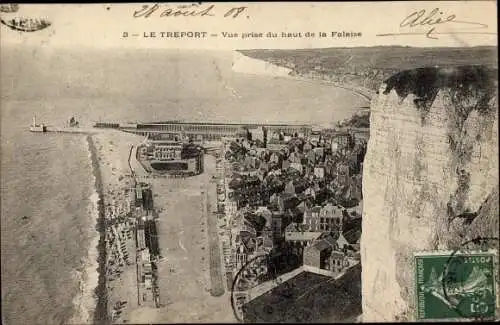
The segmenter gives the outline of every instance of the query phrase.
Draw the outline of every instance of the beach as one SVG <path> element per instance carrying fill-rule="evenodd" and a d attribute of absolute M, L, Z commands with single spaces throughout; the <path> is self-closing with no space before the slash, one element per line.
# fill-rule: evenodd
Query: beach
<path fill-rule="evenodd" d="M 99 262 L 99 284 L 95 292 L 99 297 L 95 314 L 95 322 L 105 321 L 114 315 L 113 310 L 122 310 L 121 317 L 113 320 L 115 323 L 126 318 L 127 308 L 137 302 L 135 263 L 135 240 L 132 226 L 129 222 L 128 215 L 130 210 L 129 197 L 126 191 L 132 187 L 132 180 L 128 162 L 128 158 L 131 146 L 135 143 L 140 141 L 141 137 L 118 131 L 104 130 L 88 137 L 94 146 L 99 184 L 102 195 L 102 218 L 98 224 L 100 231 Z M 117 256 L 121 254 L 129 257 L 123 263 Z"/>
<path fill-rule="evenodd" d="M 213 296 L 214 286 L 222 283 L 222 270 L 213 267 L 221 267 L 220 255 L 211 253 L 219 249 L 217 239 L 208 236 L 217 236 L 216 232 L 209 233 L 208 218 L 214 218 L 211 223 L 216 224 L 216 216 L 212 211 L 216 205 L 215 183 L 210 180 L 215 173 L 215 157 L 205 154 L 205 173 L 193 177 L 183 178 L 153 177 L 144 178 L 145 174 L 135 159 L 136 147 L 145 138 L 128 133 L 111 130 L 104 130 L 87 137 L 93 153 L 92 160 L 97 168 L 95 172 L 98 193 L 101 193 L 101 218 L 96 225 L 100 231 L 101 244 L 93 255 L 99 252 L 99 267 L 89 274 L 89 278 L 95 278 L 99 270 L 99 283 L 87 282 L 87 286 L 97 286 L 96 293 L 98 298 L 95 313 L 95 323 L 102 323 L 108 319 L 115 323 L 196 322 L 235 322 L 231 307 L 229 293 L 222 288 L 214 290 L 219 293 L 217 297 Z M 153 192 L 155 210 L 158 214 L 157 227 L 160 252 L 162 259 L 158 264 L 158 278 L 161 309 L 138 304 L 137 278 L 135 261 L 136 247 L 133 225 L 130 221 L 130 196 L 127 192 L 133 184 L 131 166 L 138 181 L 145 181 L 151 184 Z M 220 260 L 215 264 L 213 258 Z"/>
<path fill-rule="evenodd" d="M 102 246 L 101 239 L 101 233 L 103 229 L 102 184 L 98 166 L 95 147 L 91 136 L 87 136 L 86 139 L 88 146 L 88 152 L 91 163 L 92 169 L 93 192 L 90 197 L 90 204 L 91 216 L 95 217 L 96 226 L 88 248 L 88 254 L 85 263 L 85 270 L 78 275 L 79 279 L 80 291 L 72 300 L 76 310 L 70 321 L 71 324 L 90 323 L 97 319 L 97 314 L 101 314 L 103 299 L 96 299 L 102 291 L 101 279 L 101 275 L 103 271 L 101 262 L 105 252 Z M 94 309 L 94 315 L 91 313 Z"/>

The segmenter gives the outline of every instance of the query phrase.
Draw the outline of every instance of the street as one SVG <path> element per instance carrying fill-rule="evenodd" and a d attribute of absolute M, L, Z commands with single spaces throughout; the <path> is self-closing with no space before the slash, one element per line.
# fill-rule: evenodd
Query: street
<path fill-rule="evenodd" d="M 161 208 L 157 224 L 160 253 L 163 257 L 162 261 L 158 264 L 158 277 L 161 308 L 144 313 L 138 309 L 131 317 L 130 322 L 231 322 L 235 321 L 232 311 L 228 294 L 224 293 L 224 289 L 220 267 L 220 256 L 216 224 L 216 215 L 210 212 L 213 207 L 207 207 L 207 200 L 215 202 L 215 184 L 209 182 L 211 176 L 215 174 L 215 158 L 211 156 L 205 156 L 205 173 L 193 177 L 183 178 L 157 178 L 151 179 L 155 208 Z M 207 216 L 211 218 L 210 227 L 207 227 Z M 209 239 L 208 228 L 215 237 Z M 215 297 L 210 293 L 215 293 L 223 296 Z"/>

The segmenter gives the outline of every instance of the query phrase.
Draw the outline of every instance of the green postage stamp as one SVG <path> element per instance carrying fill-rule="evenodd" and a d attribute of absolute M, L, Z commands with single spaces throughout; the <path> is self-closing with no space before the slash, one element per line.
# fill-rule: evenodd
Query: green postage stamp
<path fill-rule="evenodd" d="M 497 253 L 494 249 L 486 251 L 477 251 L 421 252 L 414 255 L 415 266 L 416 302 L 416 320 L 446 320 L 470 318 L 487 320 L 495 318 L 496 302 Z"/>

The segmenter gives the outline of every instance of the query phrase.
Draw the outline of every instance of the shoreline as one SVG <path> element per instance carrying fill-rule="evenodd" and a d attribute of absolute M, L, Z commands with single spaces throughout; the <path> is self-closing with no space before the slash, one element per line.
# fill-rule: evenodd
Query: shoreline
<path fill-rule="evenodd" d="M 106 284 L 106 257 L 107 255 L 105 239 L 106 236 L 105 225 L 104 194 L 101 173 L 97 156 L 97 149 L 91 135 L 86 136 L 89 147 L 91 158 L 92 170 L 95 182 L 94 186 L 98 196 L 97 205 L 98 215 L 97 222 L 95 227 L 99 234 L 99 241 L 97 247 L 98 256 L 97 259 L 98 266 L 97 270 L 98 274 L 98 282 L 97 286 L 94 290 L 96 297 L 96 304 L 93 317 L 93 323 L 98 324 L 107 324 L 109 319 L 108 312 L 108 304 Z"/>
<path fill-rule="evenodd" d="M 101 213 L 100 224 L 101 236 L 100 253 L 100 280 L 99 285 L 95 290 L 96 295 L 100 297 L 94 315 L 94 324 L 124 323 L 130 320 L 130 312 L 138 307 L 136 280 L 136 253 L 135 224 L 130 222 L 131 213 L 130 188 L 133 183 L 133 177 L 130 172 L 128 160 L 130 153 L 130 145 L 139 141 L 138 136 L 118 131 L 110 131 L 97 133 L 91 136 L 95 154 L 94 162 L 99 174 L 100 191 L 102 198 L 100 206 Z"/>
<path fill-rule="evenodd" d="M 298 74 L 296 75 L 290 75 L 289 78 L 291 78 L 295 80 L 302 81 L 317 83 L 336 87 L 347 90 L 361 97 L 366 100 L 369 104 L 371 101 L 373 95 L 371 96 L 366 94 L 365 91 L 362 91 L 353 86 L 346 84 L 341 84 L 334 82 L 322 79 L 312 78 L 302 76 Z M 367 93 L 370 90 L 366 90 Z"/>
<path fill-rule="evenodd" d="M 292 79 L 292 80 L 309 82 L 332 86 L 347 90 L 364 99 L 370 104 L 373 94 L 369 89 L 360 89 L 352 85 L 346 84 L 341 84 L 327 80 L 303 76 L 298 72 L 296 70 L 278 65 L 265 60 L 253 58 L 235 50 L 237 56 L 235 57 L 241 56 L 245 57 L 245 60 L 249 62 L 254 62 L 259 65 L 265 65 L 265 72 L 260 71 L 245 71 L 240 68 L 235 68 L 235 59 L 233 56 L 233 65 L 232 70 L 236 73 L 253 74 L 267 76 L 271 76 L 277 78 L 281 78 Z M 286 75 L 282 73 L 282 69 L 286 69 L 290 70 Z"/>

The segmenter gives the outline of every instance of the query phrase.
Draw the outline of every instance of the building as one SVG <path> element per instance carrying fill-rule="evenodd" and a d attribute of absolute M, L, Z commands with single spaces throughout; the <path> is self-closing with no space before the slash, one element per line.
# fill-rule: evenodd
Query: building
<path fill-rule="evenodd" d="M 141 305 L 148 305 L 152 307 L 155 305 L 153 290 L 153 274 L 151 260 L 151 254 L 146 242 L 145 220 L 141 218 L 138 218 L 137 223 L 136 237 L 137 249 L 137 270 L 138 292 L 138 303 Z"/>
<path fill-rule="evenodd" d="M 298 194 L 303 192 L 309 187 L 307 182 L 304 179 L 298 178 L 297 179 L 291 180 L 285 185 L 284 193 L 291 194 Z"/>
<path fill-rule="evenodd" d="M 269 163 L 275 164 L 279 164 L 279 163 L 281 159 L 280 154 L 276 152 L 272 152 L 270 156 Z"/>
<path fill-rule="evenodd" d="M 173 141 L 155 140 L 153 141 L 149 141 L 145 146 L 152 154 L 145 157 L 143 154 L 144 150 L 141 145 L 138 149 L 138 158 L 142 164 L 147 164 L 149 168 L 145 168 L 161 174 L 171 174 L 194 175 L 201 174 L 204 169 L 204 154 L 202 148 L 193 144 Z"/>
<path fill-rule="evenodd" d="M 288 159 L 284 159 L 282 162 L 282 166 L 280 167 L 284 170 L 288 170 L 286 169 L 290 168 L 290 163 Z"/>
<path fill-rule="evenodd" d="M 315 161 L 319 161 L 319 156 L 318 158 L 315 152 L 311 150 L 306 155 L 307 161 L 306 159 L 306 164 L 313 165 L 317 162 Z"/>
<path fill-rule="evenodd" d="M 350 173 L 349 166 L 346 164 L 338 163 L 340 164 L 337 164 L 336 172 L 336 176 L 335 174 L 338 183 L 342 184 L 346 184 L 348 181 L 350 177 Z"/>
<path fill-rule="evenodd" d="M 339 237 L 337 240 L 338 249 L 342 251 L 346 251 L 350 245 L 348 241 L 346 239 L 342 233 L 341 231 Z"/>
<path fill-rule="evenodd" d="M 192 139 L 215 140 L 219 140 L 225 137 L 231 138 L 238 137 L 245 134 L 246 130 L 261 129 L 264 125 L 268 131 L 275 132 L 283 131 L 289 133 L 302 132 L 307 135 L 311 132 L 311 126 L 307 125 L 265 124 L 256 124 L 224 123 L 202 122 L 195 122 L 167 121 L 166 122 L 144 123 L 139 123 L 128 126 L 120 126 L 121 130 L 146 136 L 146 135 L 153 136 L 162 135 L 172 139 L 182 134 Z"/>
<path fill-rule="evenodd" d="M 345 254 L 341 252 L 335 251 L 333 251 L 328 259 L 327 263 L 325 263 L 326 265 L 326 269 L 334 273 L 341 273 L 348 265 L 348 263 Z"/>
<path fill-rule="evenodd" d="M 320 219 L 320 224 L 324 225 L 322 230 L 320 226 L 320 230 L 325 231 L 331 231 L 335 229 L 342 229 L 343 211 L 343 207 L 329 203 L 326 206 L 322 207 L 319 215 Z"/>
<path fill-rule="evenodd" d="M 325 177 L 325 168 L 322 166 L 318 166 L 314 168 L 314 174 L 317 178 L 322 179 Z"/>
<path fill-rule="evenodd" d="M 278 213 L 272 213 L 271 226 L 273 242 L 278 243 L 282 241 L 284 237 L 284 233 L 282 231 L 282 214 Z"/>
<path fill-rule="evenodd" d="M 135 206 L 138 207 L 142 207 L 143 205 L 143 189 L 141 184 L 137 184 L 135 190 Z"/>
<path fill-rule="evenodd" d="M 291 152 L 288 158 L 288 159 L 290 162 L 291 163 L 300 163 L 301 161 L 301 157 L 300 153 L 296 152 Z"/>
<path fill-rule="evenodd" d="M 272 151 L 279 151 L 288 147 L 285 141 L 283 140 L 277 140 L 273 138 L 274 139 L 269 140 L 266 146 L 267 148 L 268 149 Z"/>
<path fill-rule="evenodd" d="M 305 154 L 306 153 L 310 152 L 313 148 L 312 144 L 309 142 L 305 142 L 305 144 L 303 146 L 302 150 Z"/>
<path fill-rule="evenodd" d="M 301 174 L 303 173 L 303 167 L 301 163 L 300 162 L 296 163 L 298 162 L 294 162 L 290 164 L 290 168 L 292 168 L 296 170 Z"/>
<path fill-rule="evenodd" d="M 273 235 L 270 225 L 269 227 L 265 227 L 262 233 L 262 235 L 257 237 L 256 240 L 256 249 L 254 254 L 257 255 L 264 254 L 264 255 L 268 254 L 272 251 L 274 244 Z"/>
<path fill-rule="evenodd" d="M 309 266 L 314 267 L 320 269 L 327 269 L 328 258 L 333 250 L 332 244 L 326 240 L 322 239 L 320 240 L 314 240 L 311 245 L 306 246 L 304 250 L 303 259 L 303 264 Z"/>
<path fill-rule="evenodd" d="M 237 212 L 237 202 L 234 200 L 227 198 L 226 197 L 225 206 L 225 213 L 229 216 L 231 216 Z"/>
<path fill-rule="evenodd" d="M 323 147 L 317 147 L 313 149 L 314 153 L 316 154 L 317 160 L 322 161 L 324 160 L 325 155 L 325 151 Z"/>
<path fill-rule="evenodd" d="M 327 272 L 334 276 L 342 272 L 349 264 L 344 253 L 340 251 L 337 242 L 330 236 L 325 236 L 314 241 L 309 245 L 304 248 L 303 257 L 303 264 L 310 268 L 322 270 Z"/>
<path fill-rule="evenodd" d="M 370 135 L 369 128 L 351 128 L 352 134 L 353 134 L 354 142 L 358 144 L 365 143 L 367 143 L 369 139 Z"/>
<path fill-rule="evenodd" d="M 308 209 L 304 212 L 303 219 L 303 223 L 308 231 L 316 232 L 319 231 L 320 227 L 319 222 L 320 222 L 320 218 L 321 206 L 315 206 L 309 209 Z"/>
<path fill-rule="evenodd" d="M 252 141 L 255 141 L 260 140 L 263 144 L 265 140 L 264 137 L 264 131 L 262 126 L 257 127 L 251 128 L 249 130 L 250 135 L 251 133 Z"/>
<path fill-rule="evenodd" d="M 338 148 L 339 150 L 338 143 L 333 139 L 331 139 L 331 149 L 332 153 L 333 153 L 337 152 Z"/>
<path fill-rule="evenodd" d="M 320 131 L 312 131 L 311 136 L 310 134 L 309 138 L 311 141 L 312 142 L 317 145 L 319 142 L 321 138 L 321 134 Z"/>
<path fill-rule="evenodd" d="M 161 161 L 170 160 L 180 160 L 183 147 L 182 143 L 177 142 L 155 141 L 151 141 L 150 143 L 152 147 L 153 153 L 153 159 Z"/>
<path fill-rule="evenodd" d="M 270 206 L 274 207 L 276 211 L 284 212 L 294 208 L 300 203 L 300 201 L 294 193 L 288 193 L 285 192 L 277 194 L 275 192 L 270 198 Z"/>
<path fill-rule="evenodd" d="M 244 266 L 255 251 L 256 247 L 256 231 L 252 224 L 245 218 L 242 211 L 239 211 L 232 219 L 230 223 L 231 235 L 231 240 L 230 244 L 232 256 L 233 271 L 235 272 Z"/>
<path fill-rule="evenodd" d="M 148 159 L 149 155 L 148 148 L 145 146 L 139 146 L 138 149 L 138 158 L 142 160 L 144 160 Z"/>
<path fill-rule="evenodd" d="M 332 152 L 341 151 L 339 152 L 344 152 L 352 148 L 354 144 L 354 141 L 352 136 L 350 132 L 344 131 L 339 131 L 341 132 L 336 132 L 333 137 L 331 145 Z"/>
<path fill-rule="evenodd" d="M 150 304 L 154 303 L 153 286 L 153 276 L 149 250 L 148 248 L 144 248 L 138 255 L 138 269 L 139 291 L 139 304 L 150 303 Z"/>
<path fill-rule="evenodd" d="M 323 207 L 319 206 L 315 206 L 312 208 L 306 209 L 303 216 L 303 225 L 305 225 L 308 231 L 317 232 L 324 232 L 333 231 L 341 229 L 342 225 L 342 208 L 338 206 L 335 206 L 329 203 Z"/>
<path fill-rule="evenodd" d="M 290 242 L 304 244 L 304 245 L 313 241 L 317 239 L 321 236 L 322 232 L 318 232 L 310 231 L 305 225 L 301 224 L 294 223 L 290 223 L 285 230 L 285 241 Z"/>

